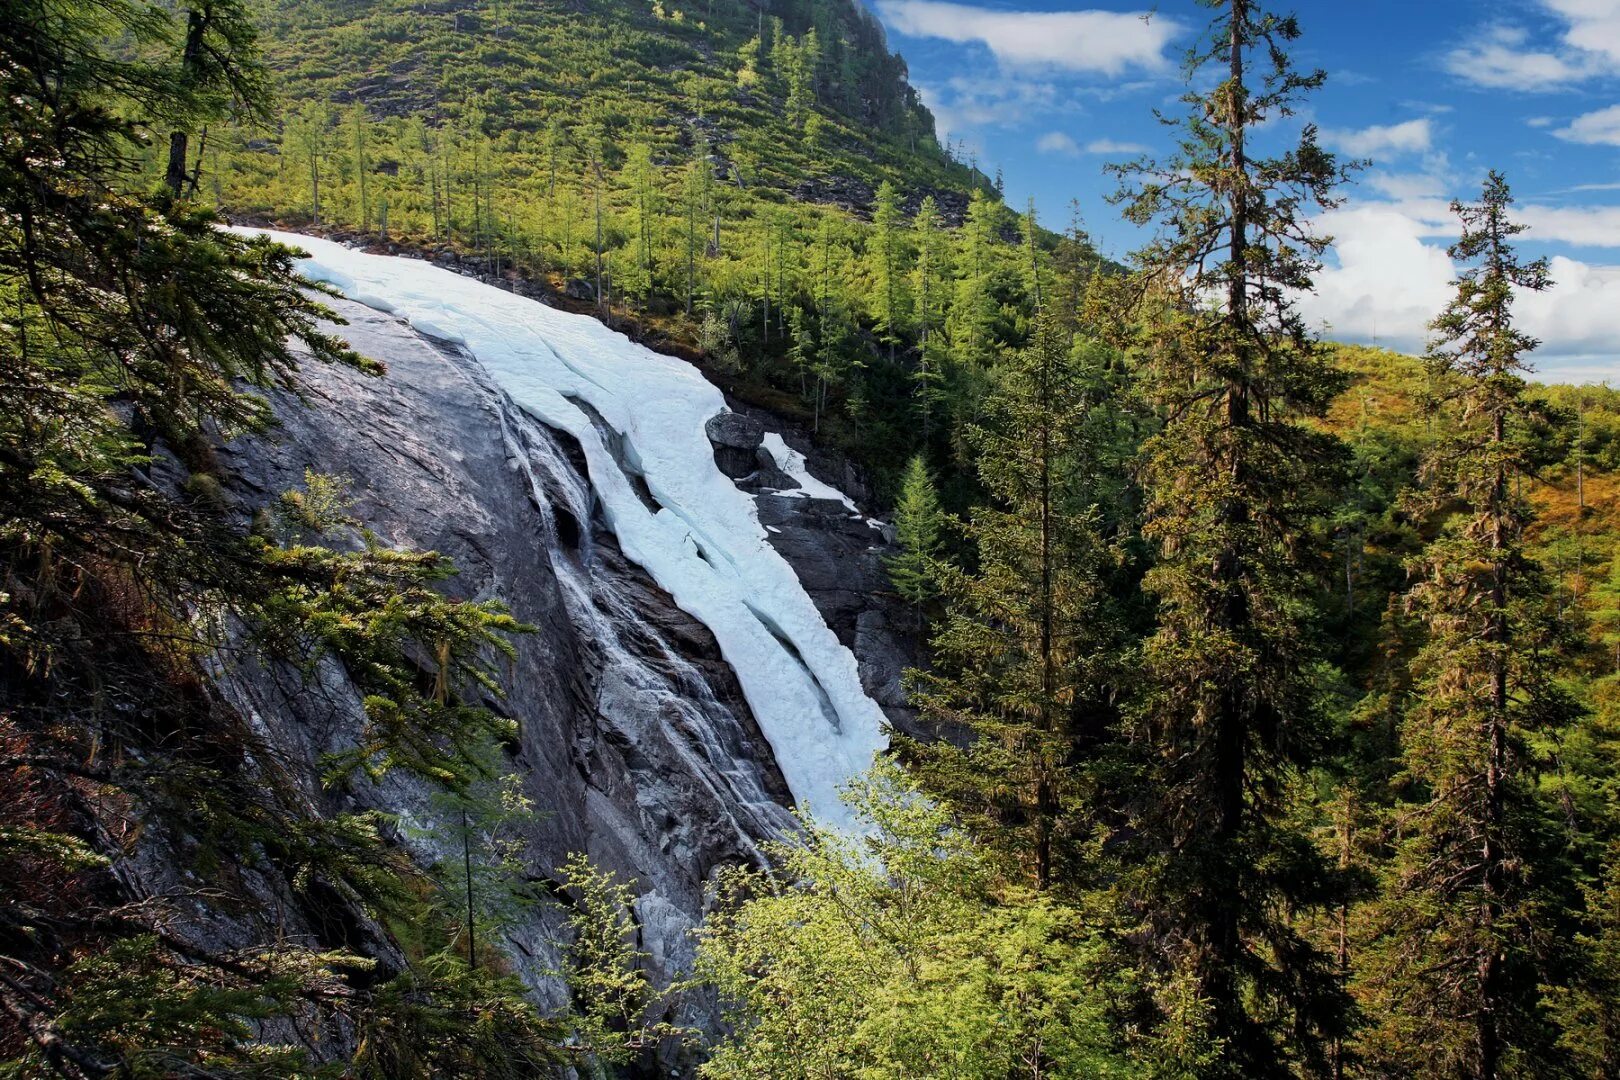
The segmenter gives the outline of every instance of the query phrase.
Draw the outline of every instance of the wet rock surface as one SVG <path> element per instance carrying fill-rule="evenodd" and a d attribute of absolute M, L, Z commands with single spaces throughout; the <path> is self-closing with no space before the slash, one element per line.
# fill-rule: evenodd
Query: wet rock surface
<path fill-rule="evenodd" d="M 850 510 L 843 502 L 791 493 L 800 485 L 777 469 L 767 450 L 757 449 L 758 472 L 728 468 L 722 454 L 742 453 L 738 443 L 762 439 L 765 431 L 778 431 L 789 446 L 805 455 L 810 475 L 842 491 L 863 507 L 871 504 L 870 490 L 860 470 L 842 454 L 815 446 L 803 432 L 783 424 L 769 413 L 732 401 L 733 411 L 714 418 L 707 429 L 719 464 L 744 489 L 755 494 L 760 520 L 773 547 L 789 562 L 829 626 L 857 659 L 864 691 L 881 706 L 891 725 L 900 732 L 929 738 L 906 699 L 902 674 L 920 662 L 914 612 L 892 591 L 884 560 L 894 553 L 893 530 L 888 524 Z"/>
<path fill-rule="evenodd" d="M 516 637 L 517 656 L 501 678 L 504 696 L 487 704 L 516 719 L 521 733 L 506 762 L 541 812 L 524 834 L 530 874 L 545 881 L 571 852 L 583 851 L 635 886 L 642 941 L 657 979 L 667 980 L 687 967 L 711 876 L 723 865 L 759 861 L 758 841 L 792 828 L 789 792 L 714 637 L 623 555 L 595 508 L 576 445 L 527 417 L 493 387 L 469 357 L 423 338 L 392 318 L 344 300 L 332 303 L 350 323 L 339 331 L 363 354 L 385 362 L 389 374 L 377 379 L 334 367 L 306 370 L 307 407 L 286 394 L 273 396 L 280 425 L 269 434 L 230 442 L 219 450 L 228 496 L 247 519 L 283 491 L 302 486 L 306 469 L 346 478 L 357 518 L 385 544 L 443 551 L 461 571 L 444 585 L 455 596 L 499 599 L 536 632 Z M 337 808 L 315 782 L 320 755 L 352 743 L 364 718 L 358 696 L 340 668 L 328 663 L 313 684 L 301 674 L 242 665 L 220 671 L 222 692 L 285 760 L 302 764 L 312 806 Z M 398 775 L 345 798 L 401 815 L 412 827 L 401 837 L 424 864 L 452 854 L 435 835 L 438 811 L 426 786 Z M 542 999 L 557 1002 L 561 989 L 545 972 L 554 970 L 561 915 L 543 910 L 506 942 L 516 968 Z M 690 998 L 675 1020 L 712 1025 L 712 1004 Z"/>
<path fill-rule="evenodd" d="M 446 343 L 431 342 L 395 319 L 346 300 L 330 301 L 348 324 L 337 329 L 358 351 L 387 365 L 383 378 L 314 364 L 304 372 L 303 401 L 283 392 L 270 395 L 279 423 L 272 431 L 218 447 L 224 497 L 246 524 L 285 491 L 302 487 L 308 470 L 347 480 L 354 517 L 385 545 L 442 551 L 460 570 L 443 587 L 454 596 L 500 600 L 535 631 L 515 638 L 516 659 L 502 668 L 502 695 L 484 703 L 518 722 L 519 734 L 504 760 L 540 813 L 521 827 L 528 874 L 549 883 L 569 854 L 581 851 L 634 886 L 640 941 L 654 979 L 662 983 L 686 972 L 715 873 L 724 865 L 760 862 L 759 842 L 793 828 L 790 793 L 715 637 L 624 555 L 595 502 L 578 444 L 527 416 L 494 386 L 473 359 Z M 805 455 L 812 475 L 865 502 L 868 492 L 858 470 L 765 412 L 739 409 L 711 421 L 707 432 L 729 475 L 753 493 L 771 544 L 788 560 L 829 625 L 857 658 L 863 687 L 902 732 L 916 728 L 901 688 L 901 673 L 916 662 L 906 610 L 890 592 L 883 566 L 890 534 L 841 502 L 798 496 L 761 441 L 772 430 Z M 276 771 L 315 815 L 375 807 L 398 817 L 397 840 L 424 866 L 460 855 L 442 805 L 428 785 L 400 773 L 338 792 L 320 784 L 322 756 L 353 745 L 365 721 L 361 697 L 339 663 L 327 659 L 312 674 L 237 658 L 216 667 L 216 691 L 245 721 Z M 243 885 L 281 920 L 272 930 L 260 916 L 198 910 L 192 931 L 199 940 L 240 948 L 281 934 L 349 946 L 378 959 L 383 974 L 404 964 L 385 933 L 353 908 L 337 931 L 293 910 L 283 882 L 250 878 Z M 502 948 L 541 1004 L 561 1007 L 566 992 L 554 977 L 565 920 L 561 907 L 541 907 L 507 933 Z M 155 837 L 125 869 L 136 892 L 170 891 L 187 881 L 183 843 Z M 688 994 L 666 1018 L 712 1031 L 719 1020 L 712 1000 Z M 341 1059 L 346 1032 L 332 1030 L 326 1050 Z M 179 463 L 167 458 L 167 485 L 185 482 Z M 359 534 L 326 542 L 359 544 Z"/>

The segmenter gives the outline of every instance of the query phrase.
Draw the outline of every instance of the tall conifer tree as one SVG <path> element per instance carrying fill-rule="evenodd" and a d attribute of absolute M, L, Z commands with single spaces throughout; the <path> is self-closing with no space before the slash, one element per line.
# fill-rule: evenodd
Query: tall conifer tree
<path fill-rule="evenodd" d="M 1308 604 L 1315 582 L 1308 552 L 1311 525 L 1321 517 L 1334 443 L 1301 421 L 1321 413 L 1343 383 L 1290 301 L 1309 286 L 1327 242 L 1304 219 L 1312 207 L 1331 207 L 1342 171 L 1306 124 L 1293 147 L 1273 158 L 1251 155 L 1250 134 L 1265 121 L 1288 121 L 1302 95 L 1322 85 L 1323 72 L 1299 73 L 1285 51 L 1300 36 L 1296 20 L 1266 12 L 1253 0 L 1205 0 L 1216 14 L 1186 61 L 1189 84 L 1218 72 L 1217 85 L 1185 94 L 1179 152 L 1162 162 L 1140 161 L 1118 167 L 1128 219 L 1162 224 L 1161 236 L 1138 255 L 1141 275 L 1162 300 L 1149 317 L 1145 381 L 1164 426 L 1143 448 L 1146 534 L 1159 556 L 1143 585 L 1158 602 L 1158 629 L 1144 647 L 1145 691 L 1129 730 L 1140 770 L 1124 793 L 1131 858 L 1118 886 L 1145 977 L 1142 1026 L 1160 1042 L 1157 1052 L 1178 1075 L 1258 1079 L 1321 1066 L 1323 1047 L 1345 1024 L 1347 1000 L 1329 963 L 1292 924 L 1293 913 L 1323 903 L 1329 868 L 1287 821 L 1291 794 L 1316 755 L 1320 722 Z"/>
<path fill-rule="evenodd" d="M 953 359 L 974 369 L 983 369 L 989 366 L 995 354 L 997 317 L 999 312 L 995 289 L 1000 252 L 997 225 L 1001 206 L 976 189 L 971 195 L 966 219 L 958 233 L 957 274 L 950 310 L 950 329 Z"/>
<path fill-rule="evenodd" d="M 916 316 L 915 324 L 919 342 L 919 358 L 916 376 L 916 398 L 925 442 L 930 433 L 933 409 L 938 396 L 944 360 L 947 353 L 944 330 L 949 304 L 947 289 L 950 259 L 949 242 L 943 231 L 943 222 L 934 197 L 926 196 L 920 205 L 913 222 L 913 239 L 916 255 L 911 274 Z"/>
<path fill-rule="evenodd" d="M 876 328 L 882 341 L 887 345 L 891 361 L 908 325 L 908 300 L 905 287 L 906 236 L 897 192 L 889 181 L 884 181 L 877 190 L 873 215 L 873 229 L 867 250 L 874 286 L 872 301 Z"/>
<path fill-rule="evenodd" d="M 1075 852 L 1090 833 L 1080 771 L 1072 767 L 1076 745 L 1093 740 L 1106 725 L 1110 661 L 1117 656 L 1117 629 L 1105 584 L 1113 553 L 1102 537 L 1086 462 L 1094 450 L 1088 417 L 1096 396 L 1070 351 L 1070 336 L 1053 318 L 1042 318 L 1031 347 L 1008 357 L 986 405 L 986 421 L 966 434 L 982 481 L 995 502 L 976 510 L 967 531 L 978 552 L 975 572 L 935 564 L 947 611 L 933 642 L 934 670 L 917 678 L 916 704 L 931 718 L 974 733 L 966 750 L 945 741 L 908 747 L 925 787 L 952 807 L 973 830 L 1019 860 L 1034 887 L 1046 889 L 1076 871 Z"/>
<path fill-rule="evenodd" d="M 902 480 L 901 492 L 895 508 L 894 520 L 898 553 L 889 558 L 887 565 L 890 578 L 896 589 L 917 611 L 920 627 L 922 606 L 938 594 L 935 563 L 943 551 L 942 529 L 945 519 L 933 477 L 921 453 L 911 457 Z"/>
<path fill-rule="evenodd" d="M 257 29 L 251 9 L 239 0 L 199 0 L 182 6 L 186 16 L 176 95 L 164 101 L 175 124 L 171 134 L 164 182 L 172 197 L 195 193 L 198 166 L 188 173 L 192 134 L 206 130 L 207 121 L 233 109 L 241 120 L 262 122 L 269 118 L 269 79 L 259 53 Z"/>
<path fill-rule="evenodd" d="M 1525 229 L 1508 218 L 1512 197 L 1502 175 L 1492 172 L 1476 205 L 1453 204 L 1464 230 L 1449 254 L 1464 265 L 1455 296 L 1434 323 L 1428 362 L 1439 408 L 1449 427 L 1426 456 L 1412 510 L 1432 516 L 1454 511 L 1442 532 L 1409 566 L 1416 579 L 1408 603 L 1426 628 L 1427 640 L 1414 660 L 1415 686 L 1402 728 L 1398 845 L 1380 921 L 1383 933 L 1370 976 L 1385 1019 L 1377 1045 L 1404 1058 L 1421 1048 L 1429 1055 L 1428 1076 L 1484 1079 L 1549 1075 L 1552 1033 L 1541 1007 L 1542 984 L 1554 981 L 1545 952 L 1544 891 L 1553 875 L 1543 837 L 1548 822 L 1536 790 L 1533 733 L 1557 729 L 1573 718 L 1574 708 L 1553 677 L 1561 634 L 1548 578 L 1526 550 L 1526 529 L 1534 517 L 1518 483 L 1533 471 L 1532 451 L 1523 438 L 1534 418 L 1521 373 L 1537 341 L 1513 325 L 1514 293 L 1549 287 L 1546 262 L 1519 260 L 1510 240 Z"/>

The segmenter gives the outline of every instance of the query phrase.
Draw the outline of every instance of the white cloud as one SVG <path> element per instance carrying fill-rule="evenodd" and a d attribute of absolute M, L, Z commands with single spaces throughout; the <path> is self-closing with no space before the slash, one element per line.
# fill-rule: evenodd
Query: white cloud
<path fill-rule="evenodd" d="M 1620 145 L 1620 104 L 1579 116 L 1567 126 L 1554 132 L 1559 138 L 1569 141 L 1588 144 Z"/>
<path fill-rule="evenodd" d="M 1327 336 L 1337 340 L 1378 343 L 1406 352 L 1420 352 L 1424 346 L 1427 324 L 1445 303 L 1454 270 L 1443 249 L 1426 242 L 1428 227 L 1396 204 L 1348 206 L 1325 215 L 1320 226 L 1335 237 L 1336 264 L 1323 269 L 1317 276 L 1315 292 L 1302 298 L 1301 309 L 1308 319 L 1325 325 Z"/>
<path fill-rule="evenodd" d="M 1485 27 L 1474 39 L 1446 55 L 1446 70 L 1466 81 L 1488 88 L 1533 91 L 1560 89 L 1592 77 L 1620 73 L 1620 0 L 1538 0 L 1537 6 L 1565 25 L 1556 45 L 1531 47 L 1528 31 L 1519 26 L 1502 24 Z"/>
<path fill-rule="evenodd" d="M 1150 148 L 1142 144 L 1125 141 L 1119 141 L 1108 138 L 1094 139 L 1085 146 L 1086 153 L 1102 155 L 1134 156 L 1148 153 Z"/>
<path fill-rule="evenodd" d="M 892 28 L 905 36 L 938 38 L 962 44 L 980 42 L 1005 66 L 1058 69 L 1115 76 L 1133 68 L 1159 72 L 1169 66 L 1163 52 L 1182 28 L 1178 21 L 1154 13 L 1116 12 L 1093 10 L 1049 12 L 997 10 L 941 0 L 876 0 L 877 11 Z"/>
<path fill-rule="evenodd" d="M 1426 117 L 1391 125 L 1375 125 L 1361 130 L 1322 130 L 1321 137 L 1323 142 L 1354 157 L 1365 158 L 1428 151 L 1432 141 L 1432 121 Z"/>
<path fill-rule="evenodd" d="M 1594 206 L 1560 207 L 1531 204 L 1523 204 L 1515 208 L 1515 217 L 1531 229 L 1526 238 L 1530 240 L 1591 247 L 1620 248 L 1620 206 Z"/>
<path fill-rule="evenodd" d="M 1373 172 L 1365 179 L 1369 187 L 1381 194 L 1395 200 L 1408 200 L 1443 197 L 1446 185 L 1444 178 L 1432 172 L 1404 173 Z"/>
<path fill-rule="evenodd" d="M 1526 122 L 1527 126 L 1537 129 L 1542 129 L 1550 127 L 1555 122 L 1553 118 L 1545 116 L 1530 117 Z"/>
<path fill-rule="evenodd" d="M 1443 60 L 1446 70 L 1455 76 L 1479 86 L 1494 89 L 1541 91 L 1556 89 L 1586 78 L 1597 70 L 1594 56 L 1580 51 L 1557 53 L 1528 48 L 1528 33 L 1521 28 L 1498 25 L 1487 28 L 1477 39 L 1450 51 Z"/>
<path fill-rule="evenodd" d="M 1546 8 L 1570 22 L 1562 40 L 1570 47 L 1581 51 L 1600 54 L 1615 62 L 1620 62 L 1620 0 L 1543 0 Z"/>
<path fill-rule="evenodd" d="M 1330 339 L 1380 344 L 1407 352 L 1421 352 L 1428 338 L 1427 324 L 1450 298 L 1457 270 L 1445 250 L 1457 230 L 1443 199 L 1417 199 L 1349 204 L 1322 217 L 1320 225 L 1335 236 L 1332 263 L 1317 275 L 1317 290 L 1300 301 L 1307 318 L 1324 325 Z M 1520 295 L 1516 310 L 1523 328 L 1543 341 L 1532 359 L 1536 377 L 1549 381 L 1589 381 L 1620 377 L 1620 321 L 1612 316 L 1620 307 L 1620 266 L 1593 264 L 1558 255 L 1549 263 L 1554 286 L 1545 293 Z M 1531 238 L 1552 239 L 1578 226 L 1576 215 L 1587 213 L 1588 224 L 1609 211 L 1571 211 L 1526 205 L 1516 215 L 1532 227 Z M 1607 245 L 1620 247 L 1620 219 L 1604 237 Z"/>
<path fill-rule="evenodd" d="M 1079 146 L 1071 136 L 1061 132 L 1053 131 L 1042 135 L 1037 142 L 1036 147 L 1039 152 L 1045 154 L 1054 154 L 1071 157 L 1079 156 L 1080 150 Z"/>

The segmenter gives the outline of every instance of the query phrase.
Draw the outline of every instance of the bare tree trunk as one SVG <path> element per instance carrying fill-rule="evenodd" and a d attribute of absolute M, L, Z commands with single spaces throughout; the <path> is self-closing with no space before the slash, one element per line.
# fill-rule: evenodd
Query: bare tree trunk
<path fill-rule="evenodd" d="M 167 166 L 165 174 L 165 184 L 174 198 L 179 198 L 186 186 L 189 140 L 188 133 L 182 130 L 176 130 L 171 133 Z M 201 59 L 208 22 L 207 16 L 193 8 L 188 14 L 186 39 L 182 56 L 182 76 L 189 81 L 193 71 Z"/>

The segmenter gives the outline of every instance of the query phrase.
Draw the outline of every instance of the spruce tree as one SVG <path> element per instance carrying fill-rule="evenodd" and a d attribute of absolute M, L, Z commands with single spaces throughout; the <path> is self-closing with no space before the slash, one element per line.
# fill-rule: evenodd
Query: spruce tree
<path fill-rule="evenodd" d="M 889 576 L 897 591 L 917 612 L 920 626 L 923 605 L 938 595 L 935 564 L 943 549 L 942 530 L 945 516 L 940 504 L 933 477 L 922 453 L 912 457 L 903 476 L 900 496 L 896 504 L 894 522 L 899 553 L 888 560 Z"/>
<path fill-rule="evenodd" d="M 873 214 L 873 228 L 868 247 L 868 257 L 874 285 L 872 299 L 876 329 L 892 360 L 897 346 L 908 328 L 908 299 L 905 288 L 906 237 L 897 192 L 890 181 L 884 181 L 877 191 Z"/>
<path fill-rule="evenodd" d="M 351 167 L 356 185 L 356 209 L 355 224 L 361 232 L 369 231 L 371 219 L 368 183 L 371 171 L 370 150 L 370 119 L 363 102 L 356 101 L 350 106 L 345 118 L 345 123 Z"/>
<path fill-rule="evenodd" d="M 956 260 L 957 277 L 951 302 L 949 327 L 953 360 L 979 370 L 989 367 L 995 355 L 997 319 L 999 315 L 996 288 L 1000 258 L 998 228 L 1000 205 L 975 189 L 970 198 L 967 217 L 958 233 Z"/>
<path fill-rule="evenodd" d="M 324 103 L 312 100 L 306 103 L 297 116 L 287 122 L 287 140 L 303 160 L 309 183 L 309 202 L 311 222 L 318 227 L 322 222 L 321 183 L 328 144 L 330 121 L 330 111 Z M 449 230 L 448 184 L 446 179 L 446 230 Z"/>
<path fill-rule="evenodd" d="M 926 196 L 920 205 L 913 222 L 913 243 L 916 253 L 911 275 L 911 287 L 915 305 L 915 323 L 919 347 L 915 397 L 924 441 L 930 436 L 932 417 L 939 393 L 943 365 L 948 352 L 944 329 L 950 308 L 947 287 L 950 270 L 949 245 L 937 204 L 932 196 Z"/>
<path fill-rule="evenodd" d="M 1413 664 L 1415 683 L 1402 726 L 1396 849 L 1379 918 L 1380 942 L 1368 976 L 1384 1019 L 1372 1049 L 1404 1057 L 1423 1048 L 1428 1076 L 1486 1079 L 1551 1075 L 1553 1033 L 1542 1009 L 1542 985 L 1556 981 L 1545 946 L 1547 890 L 1556 876 L 1546 842 L 1547 811 L 1537 794 L 1537 733 L 1555 732 L 1574 718 L 1574 705 L 1557 684 L 1554 664 L 1562 644 L 1549 581 L 1526 547 L 1533 511 L 1519 490 L 1535 463 L 1523 437 L 1534 418 L 1521 373 L 1537 341 L 1513 325 L 1515 293 L 1549 286 L 1545 260 L 1522 261 L 1510 241 L 1525 229 L 1510 220 L 1511 193 L 1501 174 L 1492 172 L 1476 205 L 1453 204 L 1464 230 L 1449 254 L 1464 265 L 1454 298 L 1435 321 L 1427 363 L 1444 429 L 1424 460 L 1411 512 L 1446 519 L 1441 532 L 1408 566 L 1415 581 L 1407 602 L 1427 633 Z"/>
<path fill-rule="evenodd" d="M 664 217 L 663 198 L 658 186 L 657 169 L 653 162 L 651 145 L 643 138 L 633 142 L 629 149 L 624 175 L 629 191 L 629 210 L 627 224 L 631 249 L 625 265 L 619 273 L 622 291 L 645 307 L 658 283 L 657 253 L 660 246 L 660 223 Z"/>
<path fill-rule="evenodd" d="M 1138 254 L 1139 276 L 1158 301 L 1145 307 L 1144 382 L 1164 425 L 1142 450 L 1147 538 L 1158 554 L 1143 587 L 1158 602 L 1158 628 L 1144 646 L 1141 694 L 1128 729 L 1136 766 L 1119 797 L 1126 816 L 1118 894 L 1146 992 L 1134 1018 L 1165 1068 L 1181 1075 L 1259 1079 L 1322 1066 L 1324 1046 L 1343 1030 L 1349 1008 L 1330 962 L 1296 929 L 1295 914 L 1324 903 L 1331 869 L 1289 822 L 1290 802 L 1318 751 L 1321 712 L 1316 687 L 1316 633 L 1307 612 L 1317 580 L 1310 552 L 1311 527 L 1322 518 L 1335 443 L 1302 421 L 1323 411 L 1343 383 L 1290 300 L 1309 286 L 1327 242 L 1305 220 L 1312 208 L 1331 207 L 1342 171 L 1306 124 L 1291 147 L 1271 158 L 1251 154 L 1251 134 L 1264 121 L 1287 123 L 1302 96 L 1324 82 L 1322 72 L 1300 73 L 1286 52 L 1300 34 L 1296 20 L 1268 13 L 1252 0 L 1209 0 L 1216 14 L 1187 59 L 1188 84 L 1202 86 L 1207 71 L 1220 82 L 1185 94 L 1179 153 L 1117 167 L 1129 221 L 1162 224 L 1160 237 Z"/>
<path fill-rule="evenodd" d="M 164 105 L 175 126 L 170 134 L 164 184 L 173 198 L 194 193 L 201 162 L 188 174 L 191 135 L 205 130 L 208 120 L 234 111 L 238 119 L 261 122 L 269 118 L 268 74 L 259 55 L 257 27 L 248 5 L 238 0 L 201 0 L 181 6 L 186 18 L 178 73 L 179 93 L 160 102 L 148 100 L 146 106 Z"/>
<path fill-rule="evenodd" d="M 1102 537 L 1087 462 L 1095 450 L 1089 416 L 1096 395 L 1070 351 L 1070 336 L 1052 318 L 1041 319 L 1032 346 L 1005 359 L 1000 381 L 985 402 L 986 420 L 966 433 L 980 477 L 994 502 L 976 509 L 966 531 L 976 550 L 974 571 L 934 563 L 946 611 L 932 642 L 932 671 L 914 674 L 914 700 L 926 717 L 975 736 L 965 749 L 945 740 L 905 748 L 925 786 L 996 850 L 1011 856 L 1028 882 L 1041 890 L 1079 875 L 1079 851 L 1091 832 L 1082 771 L 1074 766 L 1077 747 L 1094 741 L 1109 724 L 1110 664 L 1118 656 L 1118 630 L 1106 584 L 1114 553 Z"/>

